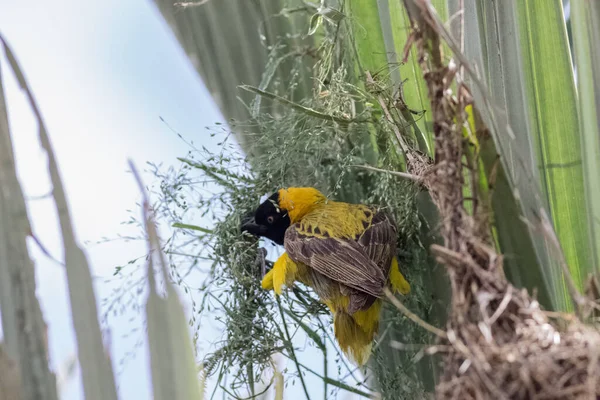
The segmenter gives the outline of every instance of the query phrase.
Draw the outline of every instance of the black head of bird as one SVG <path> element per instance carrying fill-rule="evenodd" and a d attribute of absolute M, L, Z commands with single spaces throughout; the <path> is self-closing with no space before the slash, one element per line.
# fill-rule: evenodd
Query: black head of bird
<path fill-rule="evenodd" d="M 247 232 L 255 236 L 268 238 L 279 245 L 283 245 L 284 241 L 285 233 L 291 222 L 287 211 L 279 208 L 279 193 L 276 192 L 261 204 L 254 213 L 254 217 L 243 223 L 241 228 L 242 232 Z"/>

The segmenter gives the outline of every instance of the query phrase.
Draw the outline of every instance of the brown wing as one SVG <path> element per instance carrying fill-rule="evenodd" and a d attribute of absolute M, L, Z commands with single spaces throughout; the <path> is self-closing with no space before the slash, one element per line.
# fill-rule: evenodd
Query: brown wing
<path fill-rule="evenodd" d="M 357 242 L 362 247 L 369 258 L 374 261 L 387 278 L 391 262 L 396 250 L 397 232 L 394 222 L 388 215 L 381 211 L 377 211 L 373 216 L 370 227 L 358 238 Z"/>
<path fill-rule="evenodd" d="M 396 241 L 396 232 L 394 226 L 383 213 L 378 212 L 374 215 L 370 224 L 357 238 L 345 238 L 323 237 L 301 229 L 299 224 L 295 224 L 289 227 L 285 236 L 285 248 L 291 258 L 298 262 L 304 263 L 323 275 L 352 289 L 377 297 L 381 297 L 383 289 L 387 281 L 388 272 Z"/>

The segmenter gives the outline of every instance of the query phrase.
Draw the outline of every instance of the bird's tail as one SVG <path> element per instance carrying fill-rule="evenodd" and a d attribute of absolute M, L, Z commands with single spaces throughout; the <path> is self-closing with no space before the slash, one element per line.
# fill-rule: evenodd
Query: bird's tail
<path fill-rule="evenodd" d="M 354 362 L 359 366 L 364 365 L 369 359 L 371 352 L 373 339 L 378 329 L 381 304 L 381 300 L 377 300 L 369 309 L 363 311 L 359 311 L 351 315 L 343 311 L 337 310 L 334 314 L 334 329 L 336 338 L 343 352 Z"/>

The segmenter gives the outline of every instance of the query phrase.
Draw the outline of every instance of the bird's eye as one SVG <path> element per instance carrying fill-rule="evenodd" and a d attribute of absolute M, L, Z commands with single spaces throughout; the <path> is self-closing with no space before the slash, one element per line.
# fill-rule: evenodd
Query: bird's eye
<path fill-rule="evenodd" d="M 272 216 L 268 216 L 267 218 L 267 222 L 270 224 L 272 224 L 274 221 L 274 217 Z"/>

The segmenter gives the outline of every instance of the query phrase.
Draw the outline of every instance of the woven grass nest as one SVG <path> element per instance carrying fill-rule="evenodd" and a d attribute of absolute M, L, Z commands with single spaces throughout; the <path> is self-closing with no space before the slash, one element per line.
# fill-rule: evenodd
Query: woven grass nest
<path fill-rule="evenodd" d="M 598 379 L 600 347 L 600 336 L 597 330 L 582 323 L 575 317 L 568 318 L 543 311 L 538 303 L 524 290 L 517 289 L 506 281 L 500 273 L 502 258 L 490 252 L 479 260 L 480 264 L 474 264 L 453 254 L 437 251 L 438 260 L 447 266 L 452 284 L 453 296 L 451 317 L 445 334 L 440 339 L 439 350 L 445 352 L 444 374 L 436 390 L 436 398 L 442 399 L 596 399 L 600 394 L 600 387 Z M 487 270 L 481 267 L 485 262 L 490 266 Z"/>

